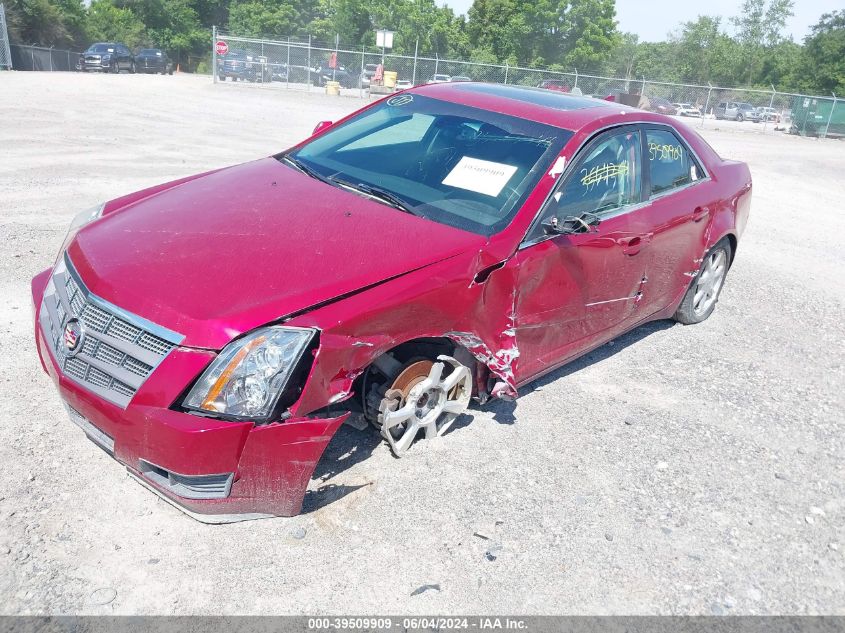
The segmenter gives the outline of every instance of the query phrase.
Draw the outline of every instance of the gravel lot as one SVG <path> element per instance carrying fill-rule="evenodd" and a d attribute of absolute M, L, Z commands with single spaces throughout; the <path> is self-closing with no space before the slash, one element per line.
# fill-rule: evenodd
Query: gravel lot
<path fill-rule="evenodd" d="M 722 155 L 749 162 L 756 183 L 752 217 L 715 315 L 703 325 L 686 327 L 662 321 L 640 328 L 525 389 L 518 402 L 488 404 L 440 440 L 419 443 L 406 458 L 397 461 L 374 433 L 341 428 L 319 467 L 302 516 L 211 527 L 196 522 L 148 493 L 68 421 L 51 382 L 39 367 L 33 343 L 29 279 L 52 262 L 73 214 L 102 200 L 177 177 L 270 154 L 306 136 L 315 123 L 357 109 L 363 101 L 238 84 L 215 85 L 203 77 L 1 73 L 0 86 L 0 464 L 0 613 L 171 614 L 268 613 L 770 614 L 845 613 L 845 444 L 842 388 L 845 381 L 843 318 L 845 207 L 845 143 L 707 128 L 705 135 Z"/>

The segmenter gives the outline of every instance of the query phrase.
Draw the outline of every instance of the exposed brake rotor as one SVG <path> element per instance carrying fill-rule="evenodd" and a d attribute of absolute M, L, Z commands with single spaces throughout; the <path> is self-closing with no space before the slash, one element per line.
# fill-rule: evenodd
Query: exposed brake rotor
<path fill-rule="evenodd" d="M 472 378 L 469 369 L 450 356 L 439 356 L 436 363 L 429 360 L 416 361 L 403 369 L 386 391 L 379 405 L 378 423 L 382 435 L 388 442 L 397 458 L 407 452 L 420 430 L 424 430 L 427 439 L 442 435 L 468 406 L 472 390 Z M 444 377 L 445 366 L 450 365 L 451 371 Z"/>

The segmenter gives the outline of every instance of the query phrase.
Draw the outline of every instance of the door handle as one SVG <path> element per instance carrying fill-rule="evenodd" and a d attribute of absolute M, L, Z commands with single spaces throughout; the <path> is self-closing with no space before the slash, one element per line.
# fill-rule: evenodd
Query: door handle
<path fill-rule="evenodd" d="M 645 245 L 646 241 L 645 236 L 635 236 L 637 237 L 627 238 L 622 240 L 622 249 L 623 253 L 629 256 L 633 256 L 640 252 L 641 248 Z"/>
<path fill-rule="evenodd" d="M 699 206 L 694 209 L 692 216 L 693 222 L 699 222 L 706 217 L 709 213 L 709 207 L 705 206 Z"/>

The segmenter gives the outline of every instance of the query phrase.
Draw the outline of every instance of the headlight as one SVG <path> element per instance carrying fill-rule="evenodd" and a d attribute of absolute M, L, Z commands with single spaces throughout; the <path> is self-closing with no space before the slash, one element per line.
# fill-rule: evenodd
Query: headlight
<path fill-rule="evenodd" d="M 97 219 L 101 217 L 106 203 L 104 203 L 97 206 L 78 213 L 73 219 L 69 227 L 61 248 L 58 254 L 60 258 L 75 235 L 81 228 Z"/>
<path fill-rule="evenodd" d="M 185 408 L 205 411 L 242 418 L 265 418 L 270 415 L 306 347 L 315 334 L 315 330 L 278 326 L 262 328 L 227 345 L 216 359 L 212 362 L 189 392 L 183 403 Z"/>

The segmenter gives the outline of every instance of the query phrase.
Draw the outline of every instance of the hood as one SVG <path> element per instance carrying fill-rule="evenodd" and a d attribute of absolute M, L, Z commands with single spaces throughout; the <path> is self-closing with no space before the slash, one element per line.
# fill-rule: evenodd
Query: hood
<path fill-rule="evenodd" d="M 215 172 L 170 188 L 115 211 L 81 229 L 68 248 L 68 256 L 89 290 L 107 301 L 185 336 L 183 345 L 219 349 L 237 335 L 290 314 L 467 251 L 478 251 L 486 238 L 414 216 L 312 179 L 271 157 Z"/>

